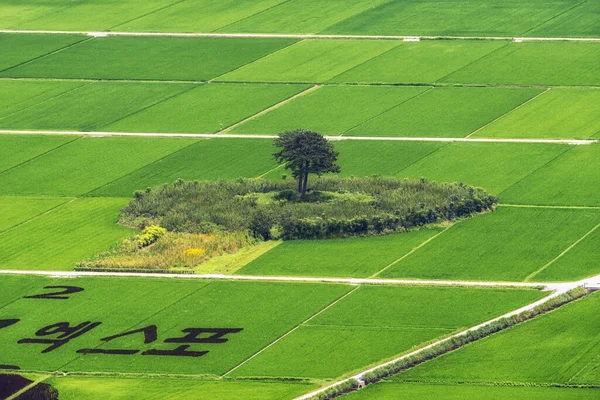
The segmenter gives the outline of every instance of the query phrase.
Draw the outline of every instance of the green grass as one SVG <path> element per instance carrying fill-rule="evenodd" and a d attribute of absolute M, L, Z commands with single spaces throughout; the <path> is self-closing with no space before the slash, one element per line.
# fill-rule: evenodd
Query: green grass
<path fill-rule="evenodd" d="M 104 129 L 107 125 L 125 118 L 132 114 L 136 114 L 153 105 L 194 87 L 193 85 L 173 84 L 121 83 L 102 82 L 89 84 L 20 111 L 4 118 L 0 119 L 0 128 L 7 129 L 62 130 L 79 131 L 98 131 Z"/>
<path fill-rule="evenodd" d="M 219 29 L 219 32 L 231 32 L 235 33 L 244 32 L 273 33 L 316 33 L 331 25 L 367 10 L 384 2 L 384 0 L 329 0 L 325 2 L 318 0 L 296 0 L 285 2 L 266 10 Z"/>
<path fill-rule="evenodd" d="M 475 186 L 482 187 L 491 193 L 497 195 L 507 188 L 531 174 L 561 154 L 569 150 L 570 146 L 562 145 L 534 144 L 504 143 L 452 143 L 444 146 L 428 156 L 418 160 L 396 173 L 397 177 L 408 178 L 417 178 L 421 177 L 440 182 L 461 182 Z M 504 194 L 499 196 L 502 202 L 506 201 Z M 380 148 L 386 144 L 379 144 Z"/>
<path fill-rule="evenodd" d="M 446 381 L 477 382 L 510 382 L 580 384 L 599 384 L 600 380 L 598 334 L 600 327 L 600 316 L 597 311 L 600 304 L 600 295 L 594 294 L 589 297 L 567 305 L 560 309 L 467 346 L 461 349 L 397 375 L 395 380 Z"/>
<path fill-rule="evenodd" d="M 248 400 L 276 400 L 293 398 L 317 388 L 315 384 L 292 382 L 287 383 L 281 382 L 203 381 L 190 379 L 148 378 L 85 377 L 56 377 L 43 381 L 57 389 L 61 400 L 94 400 L 100 398 L 107 400 L 175 400 L 197 398 L 209 398 L 213 400 L 226 400 L 242 398 Z"/>
<path fill-rule="evenodd" d="M 524 400 L 561 400 L 565 399 L 580 400 L 596 400 L 599 394 L 597 389 L 546 387 L 527 387 L 493 386 L 485 385 L 479 386 L 464 384 L 433 384 L 411 383 L 399 383 L 386 381 L 375 385 L 370 386 L 364 390 L 357 391 L 346 396 L 347 399 L 354 400 L 366 399 L 391 400 L 398 399 L 399 397 L 414 398 L 425 400 L 436 400 L 442 398 L 446 400 L 478 400 L 501 399 Z"/>
<path fill-rule="evenodd" d="M 162 10 L 142 16 L 134 20 L 128 21 L 112 29 L 116 31 L 161 32 L 211 32 L 222 27 L 226 27 L 237 21 L 246 19 L 251 16 L 284 2 L 284 0 L 258 0 L 250 2 L 240 2 L 236 0 L 204 0 L 200 3 L 185 1 L 176 3 Z"/>
<path fill-rule="evenodd" d="M 77 136 L 64 136 L 54 135 L 50 136 L 32 135 L 16 135 L 0 134 L 0 172 L 13 168 L 31 159 L 41 155 L 78 138 Z"/>
<path fill-rule="evenodd" d="M 459 223 L 391 268 L 382 273 L 380 277 L 395 278 L 420 278 L 439 279 L 521 281 L 556 257 L 600 222 L 600 212 L 596 210 L 578 210 L 519 208 L 500 207 L 496 212 L 468 220 Z M 563 280 L 570 280 L 581 273 L 574 269 L 563 276 Z"/>
<path fill-rule="evenodd" d="M 50 285 L 53 280 L 54 279 L 42 276 L 29 276 L 25 278 L 15 275 L 2 275 L 0 278 L 0 282 L 2 286 L 2 291 L 0 291 L 0 309 L 5 306 L 19 299 L 24 296 L 32 294 L 32 290 L 37 290 L 42 287 Z"/>
<path fill-rule="evenodd" d="M 75 263 L 107 249 L 117 241 L 129 235 L 132 231 L 116 224 L 120 208 L 126 204 L 127 199 L 80 199 L 67 203 L 10 230 L 0 234 L 0 268 L 5 269 L 40 270 L 68 270 L 73 268 Z"/>
<path fill-rule="evenodd" d="M 587 86 L 600 85 L 600 65 L 598 56 L 600 49 L 600 43 L 578 42 L 525 42 L 509 44 L 497 51 L 445 77 L 440 81 L 448 83 L 462 83 L 500 85 L 530 85 L 569 86 Z"/>
<path fill-rule="evenodd" d="M 552 264 L 535 276 L 532 280 L 539 281 L 562 281 L 566 279 L 574 280 L 583 279 L 591 276 L 600 275 L 600 265 L 598 262 L 597 250 L 600 245 L 600 229 L 597 229 Z"/>
<path fill-rule="evenodd" d="M 3 0 L 0 15 L 0 25 L 3 29 L 48 30 L 106 30 L 116 25 L 154 11 L 173 3 L 173 0 L 131 0 L 126 3 L 116 2 L 109 0 L 80 1 L 76 0 L 65 0 L 48 2 L 44 0 L 31 0 L 24 2 L 17 0 Z"/>
<path fill-rule="evenodd" d="M 234 372 L 233 376 L 299 377 L 312 378 L 334 378 L 359 369 L 378 361 L 390 358 L 431 340 L 448 335 L 459 328 L 473 325 L 538 299 L 545 294 L 534 290 L 491 290 L 483 289 L 366 286 L 360 288 Z M 283 364 L 281 360 L 294 360 Z"/>
<path fill-rule="evenodd" d="M 78 42 L 84 40 L 86 36 L 76 35 L 42 35 L 0 34 L 0 49 L 2 56 L 0 63 L 0 72 L 27 62 L 33 59 L 44 56 L 48 54 Z"/>
<path fill-rule="evenodd" d="M 32 218 L 64 203 L 70 200 L 69 198 L 32 197 L 0 196 L 0 208 L 2 211 L 2 220 L 0 220 L 0 233 L 7 230 Z"/>
<path fill-rule="evenodd" d="M 156 37 L 107 37 L 91 39 L 81 44 L 31 63 L 8 71 L 0 75 L 14 77 L 62 78 L 121 79 L 192 80 L 209 80 L 295 42 L 289 39 L 199 38 Z M 32 36 L 41 40 L 46 36 L 36 35 Z"/>
<path fill-rule="evenodd" d="M 176 179 L 195 180 L 234 179 L 242 177 L 252 178 L 260 175 L 275 167 L 275 162 L 272 156 L 274 150 L 271 140 L 257 140 L 225 138 L 204 140 L 184 148 L 116 180 L 90 193 L 93 196 L 124 197 L 132 197 L 134 190 L 141 190 L 167 183 L 173 183 Z"/>
<path fill-rule="evenodd" d="M 357 126 L 345 134 L 349 136 L 397 136 L 420 137 L 464 137 L 481 127 L 513 109 L 542 91 L 538 89 L 440 88 L 436 88 L 399 105 Z"/>
<path fill-rule="evenodd" d="M 403 0 L 387 2 L 379 6 L 327 28 L 324 33 L 380 35 L 438 35 L 471 36 L 518 36 L 567 10 L 578 2 L 567 0 L 549 2 L 541 0 L 478 1 L 459 0 L 453 1 L 431 1 Z"/>
<path fill-rule="evenodd" d="M 474 137 L 517 138 L 581 139 L 591 138 L 600 132 L 600 117 L 597 111 L 600 106 L 600 90 L 570 89 L 557 89 L 549 91 L 522 107 L 513 111 L 499 119 L 475 134 Z"/>
<path fill-rule="evenodd" d="M 185 93 L 125 118 L 107 126 L 108 131 L 143 132 L 210 133 L 215 133 L 282 101 L 308 88 L 308 86 L 294 85 L 265 85 L 233 84 L 229 85 L 212 84 L 199 86 Z"/>
<path fill-rule="evenodd" d="M 504 191 L 500 195 L 503 202 L 517 204 L 550 205 L 588 206 L 600 206 L 600 193 L 597 189 L 600 184 L 600 174 L 598 174 L 598 168 L 600 156 L 600 146 L 593 145 L 589 146 L 578 146 L 570 150 L 557 159 L 537 170 Z"/>
<path fill-rule="evenodd" d="M 230 340 L 225 343 L 193 346 L 199 350 L 206 350 L 210 352 L 200 358 L 188 357 L 162 357 L 158 360 L 151 357 L 129 357 L 116 364 L 113 358 L 94 354 L 87 355 L 67 365 L 66 369 L 74 371 L 113 371 L 197 374 L 223 374 L 261 349 L 350 290 L 350 286 L 311 284 L 240 282 L 213 282 L 180 301 L 144 320 L 133 328 L 139 328 L 154 324 L 159 327 L 159 339 L 183 336 L 181 329 L 195 327 L 244 328 L 241 332 L 229 336 Z M 134 335 L 101 346 L 105 348 L 117 349 L 122 347 L 147 349 L 151 348 L 172 349 L 174 344 L 157 343 L 144 345 Z"/>
<path fill-rule="evenodd" d="M 0 83 L 0 91 L 3 95 L 0 99 L 0 121 L 4 118 L 14 113 L 28 108 L 49 100 L 57 96 L 60 96 L 83 85 L 83 82 L 55 82 L 51 81 L 47 82 L 34 81 L 2 80 Z"/>
<path fill-rule="evenodd" d="M 600 15 L 600 3 L 593 1 L 580 2 L 578 6 L 550 20 L 531 31 L 527 32 L 527 36 L 548 37 L 556 36 L 559 37 L 587 37 L 596 38 L 600 36 L 600 27 L 597 22 Z"/>
<path fill-rule="evenodd" d="M 367 277 L 382 269 L 433 236 L 442 229 L 426 229 L 393 235 L 358 238 L 319 240 L 298 240 L 286 241 L 253 261 L 236 273 L 243 275 L 326 276 L 341 277 Z"/>
<path fill-rule="evenodd" d="M 245 123 L 234 129 L 231 133 L 256 134 L 275 134 L 300 127 L 313 130 L 326 135 L 336 135 L 341 134 L 364 122 L 385 112 L 396 105 L 405 101 L 427 90 L 427 88 L 417 87 L 378 87 L 356 86 L 322 86 L 316 90 L 293 100 L 288 103 L 261 116 Z"/>
<path fill-rule="evenodd" d="M 402 43 L 392 50 L 357 66 L 331 79 L 332 82 L 386 83 L 434 83 L 451 73 L 506 45 L 505 41 L 426 41 L 407 43 Z"/>
<path fill-rule="evenodd" d="M 265 57 L 218 78 L 221 81 L 258 82 L 311 82 L 318 83 L 326 81 L 351 68 L 383 53 L 399 45 L 397 41 L 365 40 L 304 40 Z"/>
<path fill-rule="evenodd" d="M 86 193 L 121 177 L 186 146 L 195 142 L 191 139 L 169 138 L 133 138 L 115 137 L 93 138 L 86 137 L 77 140 L 0 174 L 0 186 L 2 194 L 21 195 L 76 196 Z"/>

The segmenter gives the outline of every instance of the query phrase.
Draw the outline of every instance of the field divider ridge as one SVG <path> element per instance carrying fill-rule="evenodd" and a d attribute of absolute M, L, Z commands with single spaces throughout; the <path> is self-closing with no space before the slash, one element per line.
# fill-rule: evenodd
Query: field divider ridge
<path fill-rule="evenodd" d="M 466 36 L 444 35 L 363 35 L 321 34 L 299 34 L 277 33 L 246 33 L 186 32 L 135 32 L 113 31 L 89 31 L 75 30 L 71 31 L 49 30 L 28 30 L 0 29 L 0 34 L 75 34 L 93 36 L 125 36 L 148 37 L 211 37 L 234 38 L 286 38 L 303 40 L 304 39 L 338 40 L 338 39 L 359 40 L 397 40 L 401 41 L 410 40 L 482 40 L 507 41 L 555 41 L 578 42 L 600 42 L 600 38 L 584 37 L 538 37 L 496 36 Z"/>
<path fill-rule="evenodd" d="M 83 138 L 86 135 L 77 134 L 73 134 L 77 136 L 73 139 L 45 151 L 19 163 L 1 171 L 0 170 L 0 175 L 19 167 L 23 165 L 46 155 L 52 152 Z"/>
<path fill-rule="evenodd" d="M 545 270 L 575 247 L 586 238 L 596 231 L 600 226 L 600 222 L 576 241 L 568 247 L 557 256 L 553 259 L 544 265 L 540 268 L 529 275 L 524 279 L 524 282 L 527 282 L 534 277 L 540 273 Z"/>
<path fill-rule="evenodd" d="M 473 135 L 499 120 L 504 117 L 510 114 L 520 108 L 535 100 L 535 99 L 551 90 L 551 87 L 548 87 L 546 90 L 541 92 L 514 108 L 501 115 L 480 127 L 476 129 L 465 137 L 465 138 L 469 138 Z"/>
<path fill-rule="evenodd" d="M 78 199 L 77 197 L 67 197 L 64 199 L 70 199 L 53 207 L 31 217 L 27 219 L 0 232 L 0 237 L 20 227 L 21 226 L 26 224 L 43 216 L 53 212 L 57 209 L 72 203 Z"/>
<path fill-rule="evenodd" d="M 450 224 L 441 231 L 427 239 L 412 249 L 407 253 L 403 255 L 386 266 L 380 270 L 368 277 L 370 278 L 375 278 L 385 271 L 398 263 L 435 239 L 442 234 L 449 230 L 454 224 Z"/>
<path fill-rule="evenodd" d="M 503 203 L 499 203 L 498 206 L 501 207 L 525 208 L 529 208 L 552 209 L 565 209 L 586 210 L 600 210 L 600 206 L 580 206 L 558 205 L 529 205 L 517 204 Z"/>
<path fill-rule="evenodd" d="M 270 112 L 296 99 L 314 91 L 321 87 L 318 83 L 312 86 L 283 100 L 275 104 L 252 115 L 225 128 L 217 133 L 220 134 L 226 134 L 231 131 L 240 126 L 252 120 Z"/>
<path fill-rule="evenodd" d="M 137 15 L 137 16 L 128 20 L 112 26 L 107 28 L 106 31 L 109 31 L 116 28 L 134 21 L 164 10 L 174 6 L 181 3 L 188 1 L 186 0 L 178 0 L 174 2 L 157 8 L 141 15 Z"/>
<path fill-rule="evenodd" d="M 445 343 L 450 343 L 454 339 L 466 336 L 470 333 L 489 326 L 503 319 L 517 316 L 521 313 L 534 310 L 536 307 L 541 306 L 553 299 L 566 293 L 570 290 L 575 288 L 575 286 L 562 288 L 539 300 L 522 307 L 469 328 L 419 348 L 411 352 L 391 360 L 362 371 L 353 376 L 339 380 L 331 384 L 298 397 L 293 400 L 312 400 L 322 393 L 339 386 L 353 381 L 358 383 L 363 382 L 364 376 L 374 372 L 378 369 L 393 365 L 411 357 L 416 356 L 425 351 L 436 347 Z M 516 325 L 518 325 L 523 322 L 517 322 Z M 443 356 L 443 353 L 435 357 Z M 475 342 L 481 340 L 476 338 Z M 501 329 L 500 332 L 505 329 Z"/>
<path fill-rule="evenodd" d="M 524 32 L 523 31 L 523 35 L 525 35 L 529 32 L 533 31 L 538 28 L 559 17 L 571 11 L 572 10 L 581 6 L 584 4 L 589 2 L 588 0 L 584 0 L 564 10 L 544 21 L 537 24 Z"/>
<path fill-rule="evenodd" d="M 281 0 L 276 4 L 274 4 L 264 9 L 258 11 L 250 15 L 241 18 L 226 24 L 226 25 L 221 26 L 211 31 L 210 33 L 216 33 L 216 31 L 224 29 L 228 27 L 229 26 L 236 24 L 240 22 L 256 16 L 262 14 L 271 10 L 286 3 L 288 3 L 294 0 Z"/>
<path fill-rule="evenodd" d="M 363 141 L 403 141 L 426 142 L 443 142 L 450 143 L 454 142 L 493 143 L 521 143 L 546 144 L 589 145 L 600 143 L 600 139 L 528 139 L 512 138 L 508 139 L 502 138 L 461 138 L 427 137 L 383 137 L 375 136 L 371 137 L 363 136 L 337 136 L 324 136 L 327 140 L 334 141 L 350 140 Z M 274 139 L 278 137 L 277 135 L 231 134 L 207 133 L 174 133 L 122 132 L 80 131 L 56 130 L 28 130 L 0 129 L 0 134 L 21 134 L 44 135 L 71 135 L 100 137 L 111 136 L 166 137 L 210 138 L 264 139 Z"/>
<path fill-rule="evenodd" d="M 221 379 L 239 368 L 274 345 L 282 340 L 312 320 L 344 299 L 349 296 L 361 287 L 357 286 L 332 302 L 305 320 L 297 325 L 293 328 L 249 357 L 222 375 L 221 374 Z"/>

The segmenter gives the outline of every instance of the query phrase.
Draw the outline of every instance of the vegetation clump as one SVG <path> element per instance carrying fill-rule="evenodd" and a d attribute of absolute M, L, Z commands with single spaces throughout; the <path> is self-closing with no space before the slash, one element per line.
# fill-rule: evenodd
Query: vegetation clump
<path fill-rule="evenodd" d="M 179 180 L 172 184 L 136 193 L 134 198 L 122 211 L 120 223 L 142 229 L 152 225 L 159 225 L 171 232 L 201 233 L 206 234 L 225 232 L 247 233 L 258 239 L 320 239 L 400 232 L 424 225 L 449 221 L 492 210 L 498 200 L 482 189 L 468 186 L 461 183 L 437 183 L 426 180 L 401 180 L 394 178 L 370 177 L 322 177 L 315 180 L 309 190 L 297 192 L 296 182 L 255 179 L 241 179 L 234 181 L 210 181 L 204 182 Z"/>

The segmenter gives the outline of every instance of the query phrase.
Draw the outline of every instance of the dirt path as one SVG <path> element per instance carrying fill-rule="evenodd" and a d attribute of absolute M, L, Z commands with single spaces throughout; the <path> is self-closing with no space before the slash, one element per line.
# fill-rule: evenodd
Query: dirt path
<path fill-rule="evenodd" d="M 31 270 L 0 270 L 0 274 L 27 275 L 39 275 L 60 278 L 93 277 L 144 277 L 186 279 L 245 281 L 286 282 L 321 283 L 332 283 L 358 285 L 407 285 L 430 286 L 459 286 L 482 287 L 499 287 L 542 288 L 554 291 L 565 291 L 581 285 L 585 282 L 595 280 L 600 281 L 600 276 L 583 281 L 551 283 L 545 282 L 514 282 L 492 281 L 468 281 L 434 280 L 391 279 L 369 278 L 344 278 L 316 277 L 241 275 L 205 274 L 179 274 L 157 273 L 109 272 L 63 271 Z"/>
<path fill-rule="evenodd" d="M 86 31 L 67 31 L 45 30 L 0 30 L 0 33 L 43 34 L 80 34 L 95 37 L 120 36 L 145 37 L 210 37 L 233 38 L 278 38 L 301 39 L 317 39 L 328 40 L 343 39 L 366 40 L 400 40 L 405 41 L 436 40 L 440 39 L 451 40 L 511 40 L 516 42 L 535 41 L 558 41 L 581 42 L 600 42 L 600 38 L 594 38 L 526 37 L 488 36 L 417 36 L 395 35 L 333 35 L 311 34 L 245 33 L 188 33 L 166 32 L 150 32 Z"/>
<path fill-rule="evenodd" d="M 599 143 L 600 140 L 558 139 L 519 139 L 513 138 L 509 139 L 495 138 L 447 138 L 425 137 L 382 137 L 342 136 L 325 136 L 326 139 L 333 141 L 347 141 L 351 140 L 366 141 L 414 141 L 437 142 L 473 142 L 496 143 L 523 143 L 556 144 L 585 145 Z M 4 130 L 0 129 L 0 134 L 24 134 L 47 135 L 76 135 L 101 137 L 108 136 L 129 136 L 152 137 L 176 137 L 199 138 L 226 138 L 249 139 L 273 139 L 277 137 L 276 135 L 262 135 L 228 134 L 160 133 L 152 133 L 144 132 L 140 133 L 122 132 L 91 132 L 69 131 L 26 130 Z"/>

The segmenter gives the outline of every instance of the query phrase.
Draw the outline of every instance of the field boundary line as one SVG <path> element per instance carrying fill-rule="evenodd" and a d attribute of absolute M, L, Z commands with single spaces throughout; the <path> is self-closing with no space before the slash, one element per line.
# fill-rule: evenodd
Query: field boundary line
<path fill-rule="evenodd" d="M 252 14 L 245 17 L 243 17 L 234 21 L 212 30 L 210 33 L 216 33 L 216 31 L 227 28 L 227 27 L 235 24 L 255 16 L 266 12 L 270 10 L 286 3 L 288 3 L 293 0 L 282 0 L 277 3 L 266 8 L 258 11 Z"/>
<path fill-rule="evenodd" d="M 351 278 L 280 276 L 245 275 L 203 274 L 191 274 L 139 272 L 108 272 L 74 271 L 32 270 L 0 270 L 0 275 L 29 275 L 48 276 L 58 278 L 89 277 L 117 277 L 122 278 L 131 277 L 183 279 L 193 279 L 221 281 L 245 281 L 303 283 L 326 284 L 367 285 L 413 286 L 475 287 L 488 288 L 528 288 L 550 290 L 561 290 L 566 287 L 570 288 L 574 285 L 583 285 L 588 281 L 592 282 L 595 278 L 600 280 L 600 276 L 578 281 L 552 282 L 522 282 L 500 281 L 466 281 L 444 280 L 433 280 L 382 278 Z"/>
<path fill-rule="evenodd" d="M 45 151 L 19 163 L 8 168 L 4 170 L 0 171 L 0 175 L 19 167 L 36 159 L 44 156 L 60 148 L 82 139 L 86 135 L 76 134 L 77 137 L 72 140 L 66 141 L 66 142 Z"/>
<path fill-rule="evenodd" d="M 404 141 L 427 142 L 442 142 L 451 143 L 455 142 L 478 143 L 522 143 L 545 144 L 585 145 L 600 144 L 600 139 L 587 139 L 583 140 L 575 139 L 524 139 L 512 138 L 508 139 L 500 138 L 450 138 L 428 137 L 388 137 L 344 136 L 325 136 L 325 138 L 331 141 L 351 140 L 362 141 Z M 0 129 L 0 134 L 23 134 L 46 135 L 72 135 L 97 137 L 112 136 L 166 137 L 210 138 L 264 139 L 275 139 L 278 135 L 230 134 L 206 133 L 174 133 L 122 132 L 80 131 L 56 130 L 28 130 Z"/>
<path fill-rule="evenodd" d="M 429 243 L 442 234 L 450 229 L 454 224 L 450 224 L 441 231 L 434 235 L 429 238 L 417 246 L 412 249 L 407 253 L 403 255 L 380 270 L 374 273 L 373 275 L 369 276 L 369 278 L 375 278 L 385 271 L 398 263 L 415 252 Z"/>
<path fill-rule="evenodd" d="M 526 179 L 554 162 L 562 157 L 575 147 L 570 147 L 556 155 L 556 156 L 552 158 L 538 167 L 534 169 L 530 172 L 526 174 L 520 179 L 519 179 L 507 187 L 503 189 L 500 193 L 497 194 L 497 197 L 501 197 L 503 193 L 507 191 L 511 188 L 517 185 Z"/>
<path fill-rule="evenodd" d="M 600 42 L 600 38 L 574 37 L 553 37 L 499 36 L 466 36 L 444 35 L 355 35 L 329 34 L 296 34 L 274 33 L 224 33 L 208 32 L 202 33 L 166 32 L 135 32 L 113 31 L 91 31 L 79 30 L 71 31 L 49 30 L 21 30 L 1 29 L 0 33 L 11 34 L 73 34 L 86 35 L 95 37 L 118 36 L 151 37 L 213 37 L 236 38 L 272 38 L 309 39 L 332 40 L 342 39 L 355 40 L 413 40 L 417 39 L 422 40 L 483 40 L 506 41 L 551 41 L 574 42 Z"/>
<path fill-rule="evenodd" d="M 529 275 L 524 279 L 524 282 L 528 282 L 532 278 L 548 268 L 555 262 L 561 258 L 572 249 L 575 247 L 586 238 L 596 231 L 600 226 L 600 222 L 598 224 L 576 241 L 568 247 L 557 256 L 553 259 L 540 268 Z"/>
<path fill-rule="evenodd" d="M 165 159 L 179 152 L 192 146 L 202 142 L 202 140 L 198 140 L 188 145 L 174 151 L 164 156 L 150 162 L 128 173 L 101 185 L 79 196 L 84 197 L 105 198 L 109 196 L 89 196 L 90 194 L 119 180 L 135 173 L 149 166 Z"/>
<path fill-rule="evenodd" d="M 600 206 L 579 206 L 557 205 L 559 206 L 551 205 L 525 205 L 519 204 L 499 203 L 498 206 L 501 207 L 525 208 L 531 208 L 554 209 L 567 209 L 596 210 L 600 210 Z"/>
<path fill-rule="evenodd" d="M 67 200 L 51 208 L 33 216 L 32 217 L 13 226 L 7 229 L 0 232 L 0 237 L 12 231 L 17 228 L 41 217 L 52 212 L 57 209 L 72 203 L 79 199 L 76 197 L 66 197 Z"/>
<path fill-rule="evenodd" d="M 283 164 L 280 164 L 275 167 L 257 176 L 256 179 L 262 178 L 270 173 L 275 171 L 283 167 Z"/>
<path fill-rule="evenodd" d="M 551 87 L 548 87 L 547 89 L 527 100 L 521 104 L 514 108 L 501 115 L 489 122 L 478 128 L 466 136 L 465 137 L 465 138 L 469 138 L 478 132 L 482 130 L 506 116 L 510 114 L 520 108 L 535 100 L 537 98 L 551 90 Z"/>
<path fill-rule="evenodd" d="M 15 400 L 21 395 L 25 393 L 34 387 L 38 384 L 43 382 L 51 377 L 51 375 L 43 375 L 28 385 L 24 387 L 18 391 L 7 397 L 5 400 Z"/>
<path fill-rule="evenodd" d="M 430 86 L 425 90 L 398 103 L 394 105 L 359 123 L 349 128 L 342 132 L 339 136 L 344 136 L 348 132 L 383 115 L 384 114 L 400 106 L 429 92 L 434 89 L 434 86 Z M 427 87 L 426 85 L 422 87 Z"/>
<path fill-rule="evenodd" d="M 316 90 L 322 86 L 316 84 L 291 96 L 277 103 L 254 114 L 225 128 L 216 134 L 226 134 L 231 131 L 240 126 L 250 121 L 268 113 L 296 99 Z"/>
<path fill-rule="evenodd" d="M 586 3 L 588 3 L 588 0 L 584 0 L 572 6 L 567 9 L 562 11 L 546 20 L 543 22 L 537 24 L 524 32 L 523 31 L 523 35 L 527 34 L 529 32 L 533 31 L 538 28 L 563 15 L 581 6 Z"/>
<path fill-rule="evenodd" d="M 330 389 L 352 380 L 358 381 L 362 381 L 363 376 L 383 367 L 394 364 L 408 358 L 441 344 L 448 342 L 455 338 L 460 337 L 489 325 L 497 321 L 515 316 L 526 311 L 530 311 L 554 298 L 566 293 L 569 289 L 561 289 L 541 299 L 517 309 L 504 314 L 444 338 L 417 349 L 413 351 L 383 363 L 378 364 L 355 375 L 338 381 L 316 390 L 298 397 L 293 400 L 311 400 L 317 395 Z M 518 323 L 512 326 L 517 326 L 521 323 Z"/>
<path fill-rule="evenodd" d="M 155 9 L 146 13 L 137 16 L 121 23 L 112 26 L 107 28 L 108 31 L 142 18 L 164 10 L 186 1 L 188 0 L 177 0 L 177 1 Z"/>
<path fill-rule="evenodd" d="M 87 42 L 94 39 L 93 37 L 88 37 L 70 44 L 33 58 L 28 60 L 9 67 L 4 69 L 0 70 L 0 74 L 22 66 L 35 62 L 63 51 L 73 47 Z"/>
<path fill-rule="evenodd" d="M 255 353 L 222 375 L 221 374 L 221 379 L 239 368 L 268 349 L 282 340 L 312 320 L 350 295 L 360 288 L 360 286 L 357 286 L 332 302 L 311 316 L 307 319 L 300 323 L 290 330 L 278 338 Z"/>

